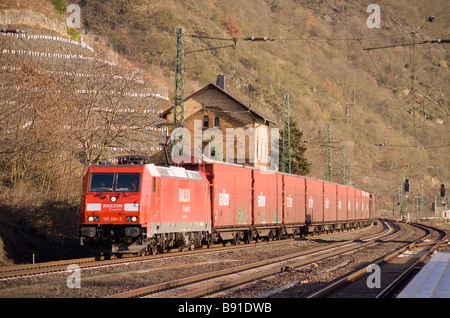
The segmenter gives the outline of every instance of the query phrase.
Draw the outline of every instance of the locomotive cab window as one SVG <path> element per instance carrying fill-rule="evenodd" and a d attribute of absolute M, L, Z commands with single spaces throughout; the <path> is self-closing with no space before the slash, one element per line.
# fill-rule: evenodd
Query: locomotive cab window
<path fill-rule="evenodd" d="M 114 191 L 133 192 L 139 192 L 140 186 L 140 174 L 138 173 L 118 173 L 117 176 L 116 190 Z"/>
<path fill-rule="evenodd" d="M 89 186 L 89 192 L 140 192 L 140 180 L 141 176 L 140 173 L 91 173 L 90 181 Z"/>
<path fill-rule="evenodd" d="M 89 191 L 92 192 L 112 192 L 113 190 L 114 173 L 92 173 L 90 179 Z"/>

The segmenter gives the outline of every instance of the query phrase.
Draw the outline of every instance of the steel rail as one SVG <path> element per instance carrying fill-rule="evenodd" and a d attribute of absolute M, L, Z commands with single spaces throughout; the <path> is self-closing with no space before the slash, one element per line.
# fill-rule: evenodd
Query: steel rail
<path fill-rule="evenodd" d="M 409 267 L 404 271 L 393 281 L 379 293 L 374 298 L 386 298 L 390 297 L 395 290 L 403 283 L 405 282 L 408 277 L 412 274 L 414 270 L 422 268 L 426 264 L 433 254 L 442 244 L 446 244 L 445 241 L 449 235 L 444 231 L 438 228 L 430 227 L 432 228 L 440 233 L 440 237 L 437 241 L 427 244 L 432 246 L 427 252 Z M 417 247 L 424 246 L 425 243 L 417 243 L 415 246 Z M 424 226 L 418 224 L 415 226 L 419 226 L 423 227 Z"/>
<path fill-rule="evenodd" d="M 79 265 L 81 269 L 86 269 L 114 265 L 119 265 L 125 263 L 138 262 L 157 259 L 171 257 L 190 255 L 201 253 L 213 252 L 219 250 L 224 251 L 239 248 L 244 248 L 270 244 L 276 244 L 289 241 L 289 239 L 285 239 L 281 241 L 273 241 L 267 242 L 263 241 L 242 245 L 233 245 L 229 246 L 215 245 L 209 248 L 204 247 L 189 251 L 179 252 L 174 250 L 168 253 L 159 254 L 155 255 L 139 256 L 101 260 L 95 257 L 82 258 L 47 262 L 39 263 L 8 266 L 0 267 L 0 280 L 36 275 L 40 275 L 58 272 L 63 272 L 67 270 L 67 266 L 74 264 Z"/>
<path fill-rule="evenodd" d="M 370 265 L 368 265 L 353 272 L 345 276 L 337 281 L 314 293 L 308 296 L 307 298 L 318 298 L 330 293 L 362 277 L 367 274 L 367 270 Z M 381 265 L 396 257 L 406 251 L 421 245 L 423 246 L 423 241 L 428 238 L 431 234 L 430 228 L 434 229 L 435 228 L 418 225 L 413 223 L 412 225 L 419 227 L 425 230 L 426 234 L 417 240 L 411 243 L 406 244 L 398 249 L 379 258 L 372 263 L 374 264 Z M 376 296 L 379 297 L 383 297 L 393 290 L 397 286 L 401 283 L 401 279 L 399 278 L 398 282 L 393 282 Z M 443 240 L 441 240 L 435 244 L 433 248 L 437 248 L 436 246 Z M 411 267 L 407 269 L 411 272 L 415 266 L 411 266 Z M 406 277 L 407 273 L 404 273 L 403 277 Z"/>
<path fill-rule="evenodd" d="M 293 268 L 303 266 L 309 263 L 313 263 L 325 258 L 331 257 L 346 252 L 363 247 L 367 245 L 376 243 L 377 239 L 389 235 L 395 230 L 395 235 L 398 229 L 394 229 L 392 225 L 388 226 L 383 222 L 385 229 L 380 233 L 371 236 L 362 241 L 357 241 L 349 240 L 322 247 L 261 261 L 210 273 L 203 274 L 145 287 L 112 295 L 111 298 L 124 298 L 137 297 L 183 286 L 229 275 L 241 273 L 240 277 L 233 278 L 226 282 L 211 282 L 209 286 L 196 288 L 190 291 L 179 293 L 171 297 L 181 297 L 185 298 L 192 297 L 198 297 L 225 289 L 254 280 L 280 273 L 286 267 L 281 263 L 291 261 L 296 258 L 302 257 L 316 253 L 322 253 L 324 254 L 297 261 L 293 264 L 287 265 Z M 261 269 L 256 273 L 245 273 L 245 271 L 249 271 L 257 268 Z M 265 266 L 265 270 L 260 268 Z M 344 248 L 345 244 L 349 246 Z"/>

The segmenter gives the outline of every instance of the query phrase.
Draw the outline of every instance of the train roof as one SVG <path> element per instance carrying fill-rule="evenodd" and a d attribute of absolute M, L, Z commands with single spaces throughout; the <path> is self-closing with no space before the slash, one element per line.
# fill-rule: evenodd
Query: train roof
<path fill-rule="evenodd" d="M 154 164 L 129 164 L 125 165 L 107 164 L 100 164 L 96 165 L 91 165 L 88 172 L 105 172 L 109 171 L 114 172 L 123 172 L 130 171 L 137 172 L 142 171 L 147 168 L 153 176 L 166 177 L 186 179 L 203 181 L 204 179 L 198 171 L 187 170 L 182 167 L 169 166 L 167 167 L 157 166 Z"/>

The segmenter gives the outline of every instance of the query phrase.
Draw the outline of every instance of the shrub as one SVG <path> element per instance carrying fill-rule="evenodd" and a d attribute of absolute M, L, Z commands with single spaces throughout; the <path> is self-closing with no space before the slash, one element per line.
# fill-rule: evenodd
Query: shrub
<path fill-rule="evenodd" d="M 66 12 L 66 8 L 65 5 L 64 0 L 53 0 L 53 4 L 55 7 L 56 11 L 60 14 L 64 14 Z"/>

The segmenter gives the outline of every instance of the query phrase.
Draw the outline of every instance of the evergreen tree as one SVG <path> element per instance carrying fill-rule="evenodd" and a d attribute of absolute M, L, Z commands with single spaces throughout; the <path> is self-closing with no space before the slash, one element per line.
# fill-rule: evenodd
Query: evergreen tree
<path fill-rule="evenodd" d="M 291 116 L 290 121 L 290 131 L 291 165 L 291 173 L 298 175 L 307 175 L 310 171 L 310 164 L 307 160 L 304 154 L 307 149 L 306 146 L 301 143 L 303 132 L 297 128 L 297 124 L 293 121 Z M 282 155 L 282 148 L 279 152 L 280 160 L 280 167 L 281 169 Z M 283 139 L 283 131 L 281 131 L 280 136 L 280 147 Z"/>

